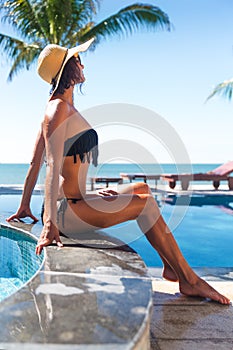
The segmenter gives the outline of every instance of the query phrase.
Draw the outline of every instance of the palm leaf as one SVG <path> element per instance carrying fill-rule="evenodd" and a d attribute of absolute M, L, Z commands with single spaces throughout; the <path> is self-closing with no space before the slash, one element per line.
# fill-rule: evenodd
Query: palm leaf
<path fill-rule="evenodd" d="M 50 42 L 51 42 L 63 45 L 69 44 L 69 46 L 76 45 L 77 43 L 77 34 L 96 13 L 99 6 L 99 1 L 87 0 L 71 0 L 63 2 L 61 7 L 61 0 L 46 0 L 47 6 L 46 6 L 48 21 L 50 25 L 49 31 L 50 35 Z"/>
<path fill-rule="evenodd" d="M 37 50 L 33 50 L 31 46 L 30 45 L 26 45 L 20 52 L 16 58 L 15 59 L 12 66 L 11 67 L 8 77 L 7 81 L 11 81 L 13 77 L 14 76 L 21 70 L 26 68 L 28 70 L 33 62 L 35 62 L 38 56 L 38 52 Z"/>
<path fill-rule="evenodd" d="M 65 46 L 74 46 L 80 43 L 80 38 L 82 38 L 83 34 L 90 30 L 94 25 L 93 18 L 97 13 L 100 6 L 100 0 L 70 0 L 72 9 L 70 15 L 66 16 L 67 26 L 62 35 L 60 43 Z"/>
<path fill-rule="evenodd" d="M 40 19 L 45 17 L 43 13 L 43 17 L 39 16 L 44 7 L 43 4 L 39 4 L 38 1 L 20 0 L 14 1 L 16 0 L 8 0 L 3 3 L 0 7 L 0 11 L 3 11 L 4 15 L 2 17 L 2 21 L 8 21 L 13 28 L 19 33 L 21 37 L 29 39 L 29 38 L 41 36 L 42 37 L 46 35 Z"/>
<path fill-rule="evenodd" d="M 158 7 L 144 4 L 136 4 L 129 6 L 122 9 L 117 13 L 107 18 L 98 24 L 94 26 L 87 33 L 82 36 L 81 40 L 82 42 L 89 39 L 94 36 L 97 38 L 97 42 L 102 38 L 106 38 L 106 36 L 110 36 L 118 34 L 123 35 L 132 34 L 132 32 L 139 29 L 143 27 L 149 29 L 155 30 L 162 29 L 171 30 L 171 25 L 168 16 L 161 10 Z"/>
<path fill-rule="evenodd" d="M 29 69 L 30 64 L 37 58 L 41 50 L 41 48 L 39 44 L 38 43 L 34 43 L 28 44 L 21 40 L 16 39 L 6 35 L 0 34 L 0 44 L 7 55 L 9 57 L 14 61 L 12 66 L 8 77 L 8 81 L 11 81 L 13 76 L 18 73 L 18 71 L 22 69 L 23 68 Z"/>
<path fill-rule="evenodd" d="M 225 81 L 217 85 L 212 92 L 207 98 L 207 100 L 208 100 L 213 97 L 217 95 L 219 95 L 230 100 L 232 99 L 233 91 L 233 77 L 232 79 Z"/>

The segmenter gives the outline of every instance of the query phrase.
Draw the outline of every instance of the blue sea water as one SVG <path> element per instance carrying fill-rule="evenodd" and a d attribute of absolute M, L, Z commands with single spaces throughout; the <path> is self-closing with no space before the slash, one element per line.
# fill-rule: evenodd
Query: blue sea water
<path fill-rule="evenodd" d="M 184 164 L 177 165 L 175 164 L 130 164 L 126 163 L 122 164 L 110 163 L 112 164 L 99 164 L 97 168 L 90 165 L 89 176 L 110 177 L 118 177 L 121 172 L 130 173 L 141 173 L 156 174 L 169 173 L 186 172 L 190 172 L 190 168 L 194 172 L 205 172 L 216 168 L 220 164 L 193 164 L 192 166 Z M 0 184 L 10 185 L 11 184 L 23 184 L 29 165 L 27 164 L 0 164 Z M 43 184 L 45 177 L 45 168 L 43 165 L 40 175 L 38 179 L 38 184 Z"/>

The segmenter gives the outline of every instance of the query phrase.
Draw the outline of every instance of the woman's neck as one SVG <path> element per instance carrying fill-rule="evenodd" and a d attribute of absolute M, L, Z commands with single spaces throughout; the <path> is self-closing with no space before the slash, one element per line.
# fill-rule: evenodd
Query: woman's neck
<path fill-rule="evenodd" d="M 54 98 L 59 98 L 63 100 L 71 105 L 73 105 L 73 92 L 74 88 L 72 85 L 70 88 L 66 89 L 64 93 L 62 94 L 59 93 L 54 96 Z"/>

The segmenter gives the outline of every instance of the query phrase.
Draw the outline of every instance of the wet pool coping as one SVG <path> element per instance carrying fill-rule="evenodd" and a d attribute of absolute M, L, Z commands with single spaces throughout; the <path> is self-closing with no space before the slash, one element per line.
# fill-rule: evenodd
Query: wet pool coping
<path fill-rule="evenodd" d="M 150 336 L 149 331 L 152 306 L 152 282 L 144 263 L 137 253 L 120 241 L 99 232 L 86 235 L 80 235 L 75 241 L 63 237 L 64 248 L 59 249 L 54 245 L 47 247 L 45 253 L 45 261 L 43 267 L 32 280 L 17 292 L 4 300 L 0 305 L 0 349 L 98 349 L 150 349 Z"/>

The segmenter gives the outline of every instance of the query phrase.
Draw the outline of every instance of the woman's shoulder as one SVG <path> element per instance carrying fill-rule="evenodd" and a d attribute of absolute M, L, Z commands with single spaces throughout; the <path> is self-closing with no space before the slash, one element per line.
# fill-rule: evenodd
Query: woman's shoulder
<path fill-rule="evenodd" d="M 55 111 L 60 110 L 60 109 L 69 111 L 69 110 L 71 107 L 71 105 L 66 101 L 60 98 L 55 98 L 57 99 L 52 99 L 48 101 L 46 108 L 46 110 Z"/>
<path fill-rule="evenodd" d="M 65 101 L 61 99 L 57 98 L 57 99 L 50 100 L 47 104 L 45 111 L 45 119 L 50 120 L 59 119 L 63 119 L 63 120 L 68 118 L 70 114 L 70 104 Z"/>

